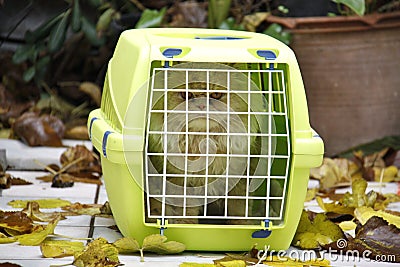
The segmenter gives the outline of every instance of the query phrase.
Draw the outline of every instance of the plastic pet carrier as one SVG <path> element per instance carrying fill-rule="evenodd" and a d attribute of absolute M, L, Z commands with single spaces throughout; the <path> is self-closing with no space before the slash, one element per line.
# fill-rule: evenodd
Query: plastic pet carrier
<path fill-rule="evenodd" d="M 323 153 L 323 142 L 310 126 L 305 93 L 299 68 L 294 53 L 284 44 L 266 35 L 247 32 L 203 29 L 141 29 L 125 31 L 121 36 L 109 64 L 104 85 L 101 108 L 91 112 L 88 121 L 89 135 L 95 147 L 100 151 L 106 189 L 116 223 L 123 234 L 140 240 L 149 234 L 162 233 L 172 240 L 183 242 L 189 250 L 231 251 L 247 250 L 257 243 L 260 248 L 269 245 L 271 249 L 287 249 L 294 235 L 302 210 L 309 178 L 309 169 L 321 164 Z"/>

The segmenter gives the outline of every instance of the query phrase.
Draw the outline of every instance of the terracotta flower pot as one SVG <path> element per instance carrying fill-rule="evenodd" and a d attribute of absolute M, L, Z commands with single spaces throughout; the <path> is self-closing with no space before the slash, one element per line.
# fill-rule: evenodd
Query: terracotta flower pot
<path fill-rule="evenodd" d="M 400 135 L 400 11 L 391 13 L 368 15 L 367 16 L 290 18 L 283 18 L 270 16 L 267 21 L 278 23 L 286 27 L 293 35 L 291 46 L 295 52 L 301 68 L 307 94 L 311 125 L 317 130 L 324 140 L 327 155 L 333 155 L 357 145 L 390 135 Z"/>

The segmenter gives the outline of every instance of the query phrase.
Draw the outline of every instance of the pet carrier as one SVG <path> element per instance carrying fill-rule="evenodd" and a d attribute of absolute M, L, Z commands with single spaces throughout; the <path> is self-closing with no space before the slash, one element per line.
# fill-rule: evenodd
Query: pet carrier
<path fill-rule="evenodd" d="M 318 166 L 322 162 L 323 142 L 310 127 L 305 94 L 299 68 L 293 52 L 282 43 L 266 35 L 247 32 L 203 29 L 141 29 L 126 31 L 121 35 L 112 58 L 109 63 L 104 85 L 101 108 L 91 112 L 88 121 L 89 134 L 95 147 L 100 151 L 106 189 L 115 220 L 123 235 L 142 240 L 145 236 L 155 233 L 165 234 L 169 239 L 183 242 L 189 250 L 232 251 L 247 250 L 257 243 L 260 248 L 269 245 L 271 249 L 287 249 L 293 237 L 303 208 L 310 168 Z"/>

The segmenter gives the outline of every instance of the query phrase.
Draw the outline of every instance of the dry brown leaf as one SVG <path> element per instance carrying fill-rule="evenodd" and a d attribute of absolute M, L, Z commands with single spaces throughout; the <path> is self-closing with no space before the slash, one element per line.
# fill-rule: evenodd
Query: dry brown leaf
<path fill-rule="evenodd" d="M 61 147 L 65 128 L 61 120 L 51 115 L 44 115 L 40 116 L 36 113 L 32 112 L 27 112 L 14 121 L 12 127 L 13 131 L 16 135 L 22 139 L 22 141 L 30 146 L 42 146 Z"/>
<path fill-rule="evenodd" d="M 33 228 L 33 223 L 32 219 L 28 217 L 25 213 L 20 211 L 16 212 L 12 211 L 1 211 L 0 209 L 0 228 L 9 229 L 17 231 L 22 233 L 26 232 L 30 232 Z"/>
<path fill-rule="evenodd" d="M 36 202 L 28 202 L 26 207 L 21 211 L 25 213 L 26 213 L 28 217 L 35 221 L 48 222 L 52 221 L 56 218 L 60 217 L 60 219 L 66 219 L 59 213 L 61 212 L 41 212 L 39 209 L 39 204 Z"/>
<path fill-rule="evenodd" d="M 79 89 L 82 93 L 83 92 L 89 96 L 95 102 L 98 107 L 100 107 L 101 97 L 101 91 L 100 87 L 96 84 L 91 82 L 82 82 L 79 87 Z"/>

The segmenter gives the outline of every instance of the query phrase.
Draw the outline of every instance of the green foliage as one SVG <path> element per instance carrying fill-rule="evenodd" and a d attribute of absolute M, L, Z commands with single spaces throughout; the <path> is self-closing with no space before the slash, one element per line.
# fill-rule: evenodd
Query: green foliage
<path fill-rule="evenodd" d="M 342 4 L 347 7 L 355 13 L 360 16 L 364 15 L 365 13 L 366 8 L 365 5 L 365 0 L 331 0 L 334 2 L 338 4 Z"/>
<path fill-rule="evenodd" d="M 275 38 L 275 39 L 279 40 L 287 45 L 290 44 L 291 39 L 292 35 L 288 32 L 284 31 L 282 26 L 276 23 L 272 23 L 263 33 L 265 34 Z"/>
<path fill-rule="evenodd" d="M 140 28 L 145 28 L 158 27 L 160 26 L 166 12 L 166 6 L 159 11 L 157 10 L 150 10 L 148 9 L 144 10 L 140 18 L 135 27 L 135 28 L 139 29 Z"/>
<path fill-rule="evenodd" d="M 223 22 L 225 21 L 228 16 L 230 10 L 231 4 L 231 0 L 210 0 L 208 6 L 208 27 L 211 28 L 216 28 L 220 27 Z"/>
<path fill-rule="evenodd" d="M 94 47 L 99 47 L 105 45 L 108 35 L 107 36 L 112 19 L 118 19 L 123 11 L 130 11 L 136 9 L 135 5 L 129 0 L 74 0 L 68 1 L 69 7 L 61 13 L 49 19 L 40 25 L 34 30 L 25 32 L 25 44 L 18 47 L 13 56 L 13 62 L 16 64 L 27 63 L 28 67 L 23 74 L 24 81 L 28 82 L 34 80 L 39 84 L 43 81 L 50 64 L 52 63 L 60 52 L 65 51 L 67 39 L 76 36 L 81 35 Z M 160 26 L 166 12 L 166 8 L 159 10 L 144 10 L 136 28 L 156 27 Z M 88 15 L 97 14 L 94 20 Z"/>
<path fill-rule="evenodd" d="M 243 24 L 237 24 L 234 18 L 233 17 L 229 17 L 223 21 L 222 22 L 219 26 L 218 28 L 220 29 L 231 30 L 239 30 L 243 31 L 245 30 L 245 26 L 244 28 Z"/>

